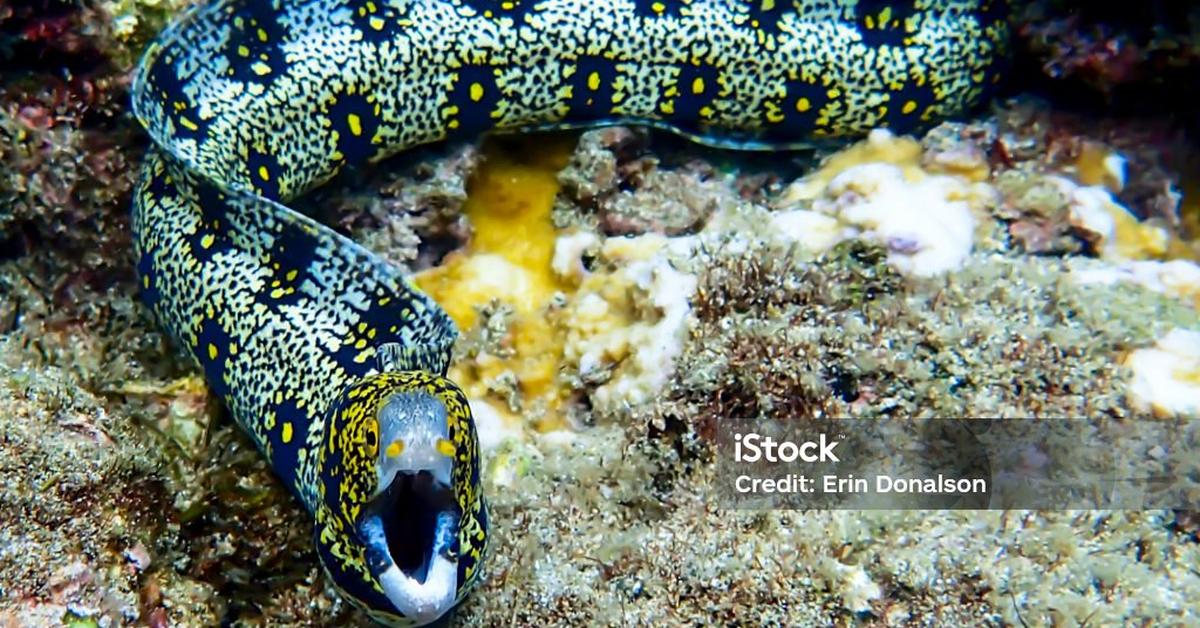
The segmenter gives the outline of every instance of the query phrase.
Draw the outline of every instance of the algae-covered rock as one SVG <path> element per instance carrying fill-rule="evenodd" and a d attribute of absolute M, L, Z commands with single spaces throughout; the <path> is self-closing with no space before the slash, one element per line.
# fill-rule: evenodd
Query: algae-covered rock
<path fill-rule="evenodd" d="M 469 393 L 480 432 L 493 534 L 484 583 L 457 611 L 450 625 L 1094 625 L 1195 623 L 1200 547 L 1189 511 L 971 512 L 842 511 L 756 512 L 723 509 L 716 499 L 715 425 L 728 417 L 1110 417 L 1130 421 L 1193 418 L 1200 281 L 1196 264 L 1197 176 L 1185 167 L 1188 142 L 1170 122 L 1102 118 L 1018 100 L 910 139 L 879 130 L 865 141 L 761 159 L 697 149 L 632 126 L 442 146 L 345 174 L 296 204 L 408 270 L 463 329 L 450 375 Z M 177 0 L 38 1 L 0 6 L 0 567 L 0 623 L 18 625 L 369 625 L 331 587 L 313 552 L 311 523 L 136 298 L 128 231 L 129 191 L 147 141 L 126 109 L 129 70 L 145 44 L 185 2 Z M 1078 77 L 1104 54 L 1093 35 L 1057 20 L 1023 30 L 1024 45 Z M 1140 40 L 1187 43 L 1180 29 Z M 1086 79 L 1100 86 L 1126 82 L 1110 72 Z M 1083 40 L 1087 48 L 1064 50 L 1060 42 Z M 1139 47 L 1139 63 L 1163 54 Z"/>
<path fill-rule="evenodd" d="M 224 604 L 212 588 L 178 573 L 169 562 L 180 527 L 172 507 L 174 488 L 157 443 L 133 420 L 127 409 L 106 396 L 90 391 L 80 379 L 61 366 L 39 365 L 22 347 L 17 333 L 0 338 L 0 426 L 0 587 L 3 596 L 0 618 L 23 626 L 91 621 L 95 625 L 126 625 L 164 614 L 181 623 L 205 623 L 217 619 Z M 162 596 L 163 589 L 173 591 L 169 601 Z"/>

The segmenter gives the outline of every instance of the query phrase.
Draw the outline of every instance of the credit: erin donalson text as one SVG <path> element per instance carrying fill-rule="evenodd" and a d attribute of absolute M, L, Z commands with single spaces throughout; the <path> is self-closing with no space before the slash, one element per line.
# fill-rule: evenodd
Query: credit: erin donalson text
<path fill-rule="evenodd" d="M 794 493 L 861 494 L 872 493 L 981 494 L 989 492 L 987 480 L 983 478 L 960 478 L 948 477 L 940 473 L 933 477 L 895 477 L 884 473 L 868 477 L 857 477 L 852 474 L 842 476 L 834 474 L 810 475 L 799 473 L 786 473 L 775 477 L 756 477 L 746 474 L 737 475 L 733 485 L 738 493 Z M 734 434 L 734 461 L 740 463 L 835 463 L 842 462 L 835 449 L 842 444 L 841 438 L 833 439 L 823 432 L 815 439 L 797 443 L 790 440 L 780 440 L 753 432 Z"/>
<path fill-rule="evenodd" d="M 740 474 L 735 480 L 735 489 L 740 493 L 799 493 L 846 494 L 889 493 L 907 494 L 911 493 L 934 494 L 985 494 L 988 490 L 986 478 L 953 478 L 939 474 L 934 477 L 916 478 L 899 478 L 884 474 L 873 476 L 872 480 L 849 475 L 844 477 L 835 475 L 810 476 L 790 473 L 779 477 L 763 478 Z"/>

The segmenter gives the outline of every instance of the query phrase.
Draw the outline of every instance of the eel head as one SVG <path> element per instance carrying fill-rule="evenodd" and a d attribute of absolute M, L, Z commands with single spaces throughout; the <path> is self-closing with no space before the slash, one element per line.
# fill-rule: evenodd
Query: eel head
<path fill-rule="evenodd" d="M 474 423 L 464 394 L 446 378 L 420 371 L 401 371 L 369 376 L 344 392 L 327 425 L 327 437 L 318 455 L 322 494 L 317 509 L 317 544 L 325 567 L 343 594 L 375 619 L 391 625 L 420 625 L 439 619 L 463 597 L 475 579 L 486 542 L 486 512 L 479 487 L 479 455 Z"/>

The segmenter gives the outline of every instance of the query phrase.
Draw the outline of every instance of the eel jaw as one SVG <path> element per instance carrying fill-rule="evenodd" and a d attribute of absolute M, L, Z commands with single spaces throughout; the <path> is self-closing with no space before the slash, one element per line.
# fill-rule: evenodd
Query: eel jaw
<path fill-rule="evenodd" d="M 420 625 L 434 621 L 452 608 L 456 601 L 458 568 L 454 545 L 458 535 L 460 515 L 447 477 L 438 478 L 440 469 L 412 471 L 397 470 L 388 486 L 369 503 L 359 525 L 359 534 L 366 548 L 368 564 L 390 602 L 405 616 Z"/>

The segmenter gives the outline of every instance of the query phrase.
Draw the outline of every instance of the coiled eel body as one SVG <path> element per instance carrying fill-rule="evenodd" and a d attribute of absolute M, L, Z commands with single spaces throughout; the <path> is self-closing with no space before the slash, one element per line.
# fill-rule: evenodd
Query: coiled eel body
<path fill-rule="evenodd" d="M 822 137 L 852 136 L 881 125 L 903 131 L 950 116 L 981 100 L 995 82 L 1008 31 L 1004 3 L 985 0 L 214 0 L 185 12 L 149 46 L 134 77 L 133 110 L 154 139 L 134 199 L 134 238 L 144 298 L 167 329 L 196 357 L 214 391 L 315 520 L 314 538 L 322 564 L 343 594 L 378 621 L 391 624 L 426 623 L 447 611 L 476 581 L 487 538 L 487 511 L 480 491 L 478 446 L 470 410 L 462 391 L 444 377 L 457 331 L 445 313 L 389 265 L 343 237 L 286 207 L 285 203 L 352 165 L 382 158 L 416 145 L 486 132 L 631 123 L 665 128 L 704 143 L 734 148 L 788 147 Z"/>

